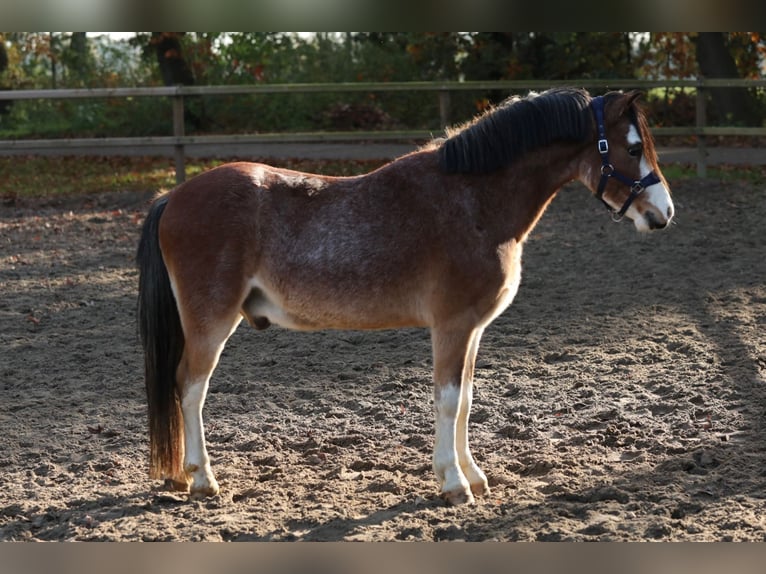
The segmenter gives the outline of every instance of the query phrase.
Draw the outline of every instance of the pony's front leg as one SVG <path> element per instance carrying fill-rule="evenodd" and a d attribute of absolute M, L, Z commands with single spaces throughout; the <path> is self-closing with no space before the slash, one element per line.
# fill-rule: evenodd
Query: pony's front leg
<path fill-rule="evenodd" d="M 449 503 L 455 505 L 474 502 L 471 486 L 461 466 L 458 454 L 458 416 L 461 410 L 462 386 L 466 360 L 472 336 L 472 330 L 448 330 L 433 328 L 432 339 L 434 362 L 434 402 L 436 421 L 436 430 L 433 460 L 434 471 L 440 483 L 440 494 Z"/>
<path fill-rule="evenodd" d="M 470 451 L 468 435 L 468 425 L 473 398 L 473 380 L 476 357 L 480 340 L 483 333 L 483 329 L 477 329 L 473 334 L 469 347 L 464 367 L 461 388 L 461 396 L 457 420 L 456 439 L 457 453 L 460 466 L 467 480 L 474 495 L 481 496 L 488 496 L 490 492 L 486 475 L 476 464 Z"/>
<path fill-rule="evenodd" d="M 474 460 L 469 448 L 468 435 L 468 423 L 472 399 L 472 381 L 464 381 L 464 387 L 468 387 L 463 392 L 460 403 L 460 409 L 458 414 L 456 435 L 458 456 L 460 466 L 469 484 L 473 494 L 479 496 L 488 496 L 490 492 L 486 475 L 479 467 Z"/>
<path fill-rule="evenodd" d="M 433 469 L 440 483 L 440 495 L 449 503 L 455 505 L 474 502 L 473 495 L 469 484 L 460 466 L 456 449 L 456 428 L 460 397 L 460 389 L 454 384 L 441 385 L 437 383 L 434 396 L 435 400 L 436 428 L 435 442 L 433 458 Z"/>

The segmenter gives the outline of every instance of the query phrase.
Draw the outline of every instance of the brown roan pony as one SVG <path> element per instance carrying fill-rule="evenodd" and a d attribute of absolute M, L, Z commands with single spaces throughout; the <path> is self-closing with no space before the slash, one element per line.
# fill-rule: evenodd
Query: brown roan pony
<path fill-rule="evenodd" d="M 150 474 L 198 497 L 216 495 L 219 490 L 205 446 L 202 412 L 209 381 L 226 341 L 243 319 L 258 330 L 273 324 L 297 330 L 426 327 L 431 331 L 436 429 L 433 465 L 443 499 L 452 504 L 473 502 L 474 496 L 488 494 L 487 478 L 469 452 L 468 431 L 475 360 L 483 330 L 511 303 L 519 287 L 522 245 L 561 185 L 577 179 L 608 205 L 614 218 L 629 217 L 640 231 L 666 227 L 675 212 L 636 93 L 611 92 L 596 98 L 579 89 L 555 89 L 510 99 L 443 138 L 360 177 L 335 177 L 303 173 L 256 163 L 228 163 L 199 175 L 154 200 L 144 224 L 137 257 L 140 270 L 138 305 L 139 328 L 144 352 L 150 438 Z"/>

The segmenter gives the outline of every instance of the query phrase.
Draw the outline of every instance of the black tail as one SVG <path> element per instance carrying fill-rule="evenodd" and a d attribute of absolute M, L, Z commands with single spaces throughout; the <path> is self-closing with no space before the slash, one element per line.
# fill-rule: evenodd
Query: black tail
<path fill-rule="evenodd" d="M 158 235 L 159 223 L 167 203 L 167 196 L 163 196 L 154 202 L 144 223 L 137 254 L 137 261 L 139 269 L 138 312 L 139 333 L 144 352 L 145 380 L 148 404 L 150 447 L 150 476 L 154 478 L 177 478 L 183 476 L 183 418 L 177 393 L 176 374 L 184 347 L 184 337 L 175 299 L 160 248 Z"/>

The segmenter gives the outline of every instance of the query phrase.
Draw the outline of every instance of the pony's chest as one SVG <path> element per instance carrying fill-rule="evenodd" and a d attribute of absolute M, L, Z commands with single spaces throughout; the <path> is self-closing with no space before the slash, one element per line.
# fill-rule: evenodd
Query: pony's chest
<path fill-rule="evenodd" d="M 517 294 L 521 279 L 521 268 L 522 244 L 513 239 L 506 244 L 502 245 L 498 248 L 499 261 L 504 280 L 498 300 L 496 315 L 498 314 L 510 305 Z"/>

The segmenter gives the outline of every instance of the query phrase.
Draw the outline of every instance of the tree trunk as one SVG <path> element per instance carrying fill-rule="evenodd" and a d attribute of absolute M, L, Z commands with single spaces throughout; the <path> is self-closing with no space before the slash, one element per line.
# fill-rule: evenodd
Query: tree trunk
<path fill-rule="evenodd" d="M 0 36 L 0 80 L 2 77 L 3 73 L 8 69 L 9 62 L 5 43 Z M 10 108 L 13 102 L 12 100 L 0 100 L 0 115 L 4 115 L 10 113 Z M 11 89 L 10 87 L 0 83 L 0 89 Z"/>
<path fill-rule="evenodd" d="M 88 40 L 85 32 L 73 32 L 70 38 L 69 46 L 63 55 L 64 61 L 68 69 L 69 76 L 77 85 L 82 86 L 87 85 L 91 79 L 90 75 L 92 70 L 91 61 L 89 50 Z"/>
<path fill-rule="evenodd" d="M 736 78 L 740 77 L 735 61 L 726 45 L 724 33 L 720 32 L 700 32 L 697 37 L 696 46 L 696 55 L 700 71 L 703 76 L 709 78 Z M 760 122 L 756 112 L 757 108 L 752 95 L 747 88 L 715 88 L 710 90 L 713 104 L 719 120 L 727 123 L 754 126 Z"/>
<path fill-rule="evenodd" d="M 194 74 L 184 58 L 181 42 L 182 33 L 168 32 L 152 32 L 151 43 L 154 46 L 160 71 L 165 86 L 186 85 L 195 85 Z M 184 119 L 197 129 L 203 126 L 204 106 L 200 115 L 190 110 L 190 103 L 198 99 L 194 97 L 185 97 Z M 202 105 L 201 100 L 198 102 Z"/>
<path fill-rule="evenodd" d="M 53 32 L 48 32 L 49 40 L 49 54 L 50 58 L 51 80 L 51 89 L 57 89 L 58 85 L 57 78 L 58 67 L 57 65 L 58 55 L 56 47 L 57 42 Z"/>
<path fill-rule="evenodd" d="M 183 85 L 194 85 L 194 75 L 184 59 L 179 33 L 170 32 L 153 32 L 151 42 L 155 48 L 158 63 L 163 82 L 166 86 Z"/>
<path fill-rule="evenodd" d="M 0 75 L 5 72 L 8 67 L 9 62 L 6 48 L 5 43 L 0 36 Z"/>

